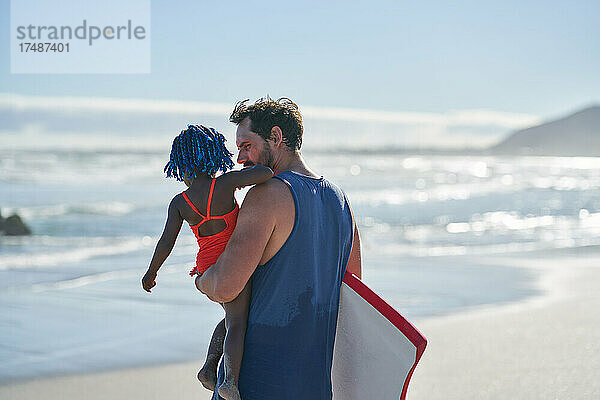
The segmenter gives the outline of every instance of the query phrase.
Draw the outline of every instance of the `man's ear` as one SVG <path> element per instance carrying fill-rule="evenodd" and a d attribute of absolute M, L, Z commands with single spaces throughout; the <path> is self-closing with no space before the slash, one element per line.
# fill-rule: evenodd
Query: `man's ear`
<path fill-rule="evenodd" d="M 279 147 L 282 144 L 284 144 L 283 139 L 283 135 L 282 131 L 278 126 L 274 126 L 271 130 L 271 135 L 270 139 L 273 140 L 274 144 L 275 147 Z"/>

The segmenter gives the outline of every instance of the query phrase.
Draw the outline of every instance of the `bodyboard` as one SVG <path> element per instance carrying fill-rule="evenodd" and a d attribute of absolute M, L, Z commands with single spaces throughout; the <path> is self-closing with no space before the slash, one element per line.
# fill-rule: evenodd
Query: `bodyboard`
<path fill-rule="evenodd" d="M 353 274 L 346 272 L 342 283 L 332 368 L 333 400 L 358 400 L 375 399 L 388 400 L 405 399 L 410 379 L 414 370 L 426 347 L 427 340 L 414 326 Z"/>

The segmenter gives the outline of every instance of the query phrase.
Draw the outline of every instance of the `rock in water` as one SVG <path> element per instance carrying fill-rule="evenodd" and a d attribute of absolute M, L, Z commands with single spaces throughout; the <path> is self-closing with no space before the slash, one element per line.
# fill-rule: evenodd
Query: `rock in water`
<path fill-rule="evenodd" d="M 14 214 L 7 218 L 2 221 L 2 227 L 5 235 L 16 236 L 25 235 L 29 235 L 32 233 L 30 229 L 22 220 L 18 214 Z"/>

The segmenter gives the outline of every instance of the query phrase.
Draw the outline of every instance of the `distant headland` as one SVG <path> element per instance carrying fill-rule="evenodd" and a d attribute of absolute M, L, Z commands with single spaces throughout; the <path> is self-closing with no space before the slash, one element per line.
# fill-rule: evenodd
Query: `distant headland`
<path fill-rule="evenodd" d="M 600 105 L 593 105 L 564 117 L 514 132 L 497 144 L 488 148 L 485 153 L 497 154 L 526 155 L 569 156 L 600 156 Z"/>

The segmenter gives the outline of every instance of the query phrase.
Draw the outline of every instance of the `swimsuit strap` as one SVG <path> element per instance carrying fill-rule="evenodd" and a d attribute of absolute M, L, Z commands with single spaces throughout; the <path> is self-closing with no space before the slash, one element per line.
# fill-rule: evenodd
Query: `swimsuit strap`
<path fill-rule="evenodd" d="M 221 219 L 225 220 L 226 224 L 230 224 L 227 222 L 227 218 L 236 211 L 239 207 L 236 201 L 235 206 L 233 210 L 232 210 L 226 214 L 213 217 L 210 216 L 210 211 L 216 178 L 213 178 L 210 189 L 207 201 L 207 211 L 206 216 L 199 212 L 198 210 L 191 201 L 185 192 L 185 191 L 181 193 L 188 204 L 196 213 L 202 217 L 202 221 L 195 225 L 189 225 L 193 228 L 197 228 L 209 220 L 217 219 Z"/>
<path fill-rule="evenodd" d="M 203 218 L 207 218 L 202 214 L 200 213 L 190 200 L 185 192 L 185 190 L 182 194 L 184 198 L 190 207 L 199 215 Z"/>
<path fill-rule="evenodd" d="M 213 178 L 212 180 L 211 187 L 209 193 L 207 204 L 207 209 L 206 218 L 209 219 L 211 218 L 210 214 L 211 204 L 216 178 Z"/>

